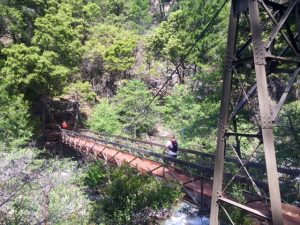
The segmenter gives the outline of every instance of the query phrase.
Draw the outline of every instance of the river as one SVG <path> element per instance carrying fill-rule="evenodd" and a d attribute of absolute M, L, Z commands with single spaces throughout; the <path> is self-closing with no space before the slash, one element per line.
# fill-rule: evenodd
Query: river
<path fill-rule="evenodd" d="M 210 219 L 205 216 L 201 216 L 199 213 L 199 209 L 196 207 L 188 203 L 184 202 L 179 202 L 171 211 L 171 216 L 161 222 L 160 225 L 209 225 L 209 220 Z"/>

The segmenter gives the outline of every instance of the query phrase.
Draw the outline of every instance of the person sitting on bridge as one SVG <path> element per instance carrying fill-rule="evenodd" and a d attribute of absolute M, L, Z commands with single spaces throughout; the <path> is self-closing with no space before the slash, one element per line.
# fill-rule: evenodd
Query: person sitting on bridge
<path fill-rule="evenodd" d="M 163 152 L 165 155 L 165 151 L 168 149 L 169 150 L 168 153 L 169 156 L 175 158 L 177 158 L 178 145 L 177 141 L 174 134 L 173 136 L 172 134 L 172 136 L 168 142 L 166 143 L 166 147 Z"/>
<path fill-rule="evenodd" d="M 62 123 L 62 129 L 67 129 L 68 127 L 67 122 L 64 120 Z"/>

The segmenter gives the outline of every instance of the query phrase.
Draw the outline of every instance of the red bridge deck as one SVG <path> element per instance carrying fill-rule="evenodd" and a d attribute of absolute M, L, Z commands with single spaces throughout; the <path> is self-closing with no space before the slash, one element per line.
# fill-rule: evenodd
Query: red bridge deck
<path fill-rule="evenodd" d="M 163 162 L 161 163 L 151 160 L 123 150 L 109 143 L 104 143 L 92 137 L 87 137 L 75 132 L 63 131 L 62 134 L 62 138 L 63 142 L 81 152 L 92 154 L 109 162 L 119 165 L 126 163 L 133 167 L 136 167 L 139 171 L 149 173 L 153 175 L 171 180 L 175 180 L 180 183 L 186 189 L 197 194 L 211 197 L 212 191 L 212 182 L 210 179 L 201 177 L 193 176 L 187 172 L 166 166 Z M 289 225 L 300 225 L 300 209 L 294 206 L 286 204 L 282 204 L 282 211 L 284 218 L 284 224 Z M 255 201 L 247 205 L 255 211 L 267 215 L 268 213 L 264 203 L 260 201 Z"/>

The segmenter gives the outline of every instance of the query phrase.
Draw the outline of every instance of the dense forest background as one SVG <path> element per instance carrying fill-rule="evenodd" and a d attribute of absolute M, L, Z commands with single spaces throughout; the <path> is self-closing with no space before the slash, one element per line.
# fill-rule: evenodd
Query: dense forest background
<path fill-rule="evenodd" d="M 199 144 L 210 145 L 216 128 L 220 94 L 221 72 L 226 38 L 228 10 L 221 13 L 209 34 L 203 38 L 184 62 L 183 58 L 189 47 L 194 43 L 197 36 L 211 19 L 211 15 L 219 5 L 217 1 L 198 1 L 194 3 L 187 1 L 117 1 L 5 1 L 1 5 L 2 10 L 1 17 L 1 103 L 8 108 L 2 108 L 3 113 L 20 108 L 20 113 L 14 116 L 8 113 L 3 129 L 10 127 L 9 133 L 0 134 L 11 144 L 11 140 L 28 140 L 40 124 L 37 118 L 33 118 L 31 112 L 33 103 L 43 98 L 67 96 L 79 99 L 81 106 L 88 105 L 94 109 L 91 117 L 82 123 L 90 126 L 92 130 L 114 133 L 124 132 L 124 135 L 134 135 L 140 137 L 144 134 L 151 134 L 157 131 L 157 125 L 163 129 L 169 129 L 184 139 L 185 144 Z M 176 74 L 141 118 L 133 124 L 131 120 L 141 112 L 175 68 Z"/>
<path fill-rule="evenodd" d="M 119 135 L 147 139 L 151 136 L 158 139 L 175 133 L 181 146 L 214 153 L 216 142 L 216 132 L 220 107 L 223 62 L 225 53 L 229 8 L 229 4 L 218 16 L 207 34 L 201 39 L 188 57 L 184 59 L 185 54 L 194 43 L 196 38 L 211 19 L 212 15 L 221 4 L 216 0 L 61 0 L 1 0 L 0 5 L 0 129 L 1 179 L 0 212 L 5 223 L 10 224 L 82 224 L 106 222 L 106 224 L 124 224 L 139 220 L 129 212 L 138 212 L 136 203 L 146 196 L 140 196 L 128 203 L 125 201 L 123 207 L 114 212 L 115 209 L 107 207 L 109 203 L 115 205 L 124 200 L 107 198 L 102 205 L 95 205 L 85 197 L 83 187 L 89 185 L 98 190 L 114 177 L 119 183 L 110 183 L 111 187 L 102 189 L 105 196 L 113 196 L 113 191 L 124 178 L 121 174 L 134 174 L 128 167 L 113 170 L 102 165 L 82 166 L 69 159 L 59 159 L 54 156 L 44 158 L 45 151 L 26 147 L 41 137 L 42 116 L 36 112 L 36 105 L 46 99 L 64 99 L 77 102 L 80 110 L 80 117 L 76 119 L 79 127 L 99 132 L 106 132 Z M 287 104 L 282 112 L 275 132 L 280 141 L 276 142 L 280 166 L 299 167 L 300 131 L 300 117 L 299 86 L 295 88 Z M 172 193 L 167 193 L 164 203 L 157 201 L 161 197 L 153 196 L 152 209 L 167 207 L 180 196 L 177 186 Z M 162 190 L 167 183 L 159 184 L 147 177 L 138 177 L 134 182 L 140 184 L 129 188 L 137 190 L 146 188 L 141 184 L 147 181 L 154 190 Z M 148 106 L 160 88 L 159 96 Z M 103 215 L 103 220 L 96 218 L 100 211 Z M 163 86 L 172 73 L 174 74 L 167 84 Z M 122 214 L 121 218 L 110 216 Z M 63 175 L 66 179 L 56 179 Z M 241 125 L 246 129 L 248 124 Z"/>

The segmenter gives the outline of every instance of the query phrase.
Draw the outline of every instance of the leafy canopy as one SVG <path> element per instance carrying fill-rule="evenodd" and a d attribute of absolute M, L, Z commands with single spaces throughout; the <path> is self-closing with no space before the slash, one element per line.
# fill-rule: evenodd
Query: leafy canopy
<path fill-rule="evenodd" d="M 152 20 L 150 12 L 150 1 L 146 0 L 126 0 L 128 1 L 122 0 L 98 0 L 99 3 L 102 20 L 107 23 L 121 26 L 130 29 L 134 29 L 142 32 L 151 25 Z"/>
<path fill-rule="evenodd" d="M 64 94 L 70 95 L 75 97 L 77 100 L 85 102 L 90 102 L 90 103 L 94 102 L 96 97 L 96 93 L 93 91 L 90 83 L 86 81 L 85 82 L 79 81 L 78 81 L 70 83 L 67 87 L 66 85 L 64 89 Z"/>
<path fill-rule="evenodd" d="M 205 146 L 207 151 L 215 151 L 215 137 L 217 126 L 217 121 L 219 109 L 219 103 L 212 101 L 208 98 L 200 101 L 195 97 L 195 93 L 192 92 L 186 88 L 186 85 L 178 85 L 173 88 L 171 95 L 165 97 L 164 105 L 159 108 L 161 113 L 163 117 L 164 124 L 180 134 L 183 144 L 192 147 L 195 145 L 198 147 L 202 145 Z"/>
<path fill-rule="evenodd" d="M 0 87 L 0 106 L 1 104 L 0 111 L 0 141 L 1 149 L 6 148 L 6 149 L 18 147 L 18 146 L 27 142 L 32 134 L 33 126 L 30 120 L 29 107 L 28 102 L 24 101 L 22 96 L 9 95 L 1 85 Z"/>
<path fill-rule="evenodd" d="M 103 99 L 99 104 L 95 106 L 91 115 L 88 121 L 88 125 L 91 130 L 98 132 L 103 132 L 115 134 L 120 134 L 121 130 L 121 125 L 117 114 L 116 107 L 112 104 L 109 103 L 108 99 Z"/>
<path fill-rule="evenodd" d="M 155 122 L 157 121 L 156 112 L 157 112 L 156 105 L 157 103 L 156 98 L 148 108 L 145 108 L 153 98 L 152 94 L 147 88 L 145 84 L 139 80 L 133 79 L 134 80 L 124 81 L 123 85 L 120 87 L 115 97 L 114 102 L 117 106 L 117 110 L 119 117 L 120 121 L 123 125 L 127 132 L 132 134 L 135 136 L 140 136 L 141 133 L 152 132 L 154 128 Z M 138 119 L 137 118 L 139 114 L 143 114 Z"/>
<path fill-rule="evenodd" d="M 65 82 L 68 75 L 69 75 L 70 71 L 67 67 L 58 64 L 58 55 L 51 51 L 46 51 L 42 52 L 39 48 L 34 46 L 28 47 L 23 44 L 15 44 L 10 48 L 6 48 L 1 51 L 6 55 L 6 59 L 4 66 L 1 70 L 1 73 L 4 78 L 3 82 L 8 89 L 13 93 L 19 93 L 25 92 L 29 90 L 39 94 L 51 93 L 53 94 L 61 90 L 61 85 Z"/>
<path fill-rule="evenodd" d="M 123 28 L 112 25 L 103 24 L 99 24 L 98 26 L 93 27 L 91 37 L 84 48 L 85 50 L 84 58 L 90 59 L 92 60 L 98 57 L 102 58 L 103 60 L 105 71 L 111 74 L 119 73 L 123 73 L 129 70 L 134 65 L 135 61 L 135 51 L 138 41 L 138 37 L 135 32 L 127 30 Z"/>

